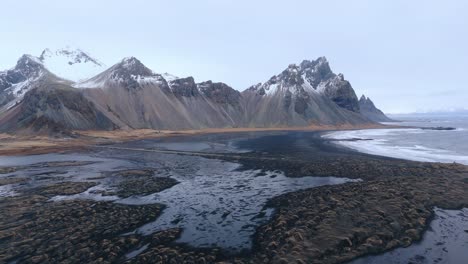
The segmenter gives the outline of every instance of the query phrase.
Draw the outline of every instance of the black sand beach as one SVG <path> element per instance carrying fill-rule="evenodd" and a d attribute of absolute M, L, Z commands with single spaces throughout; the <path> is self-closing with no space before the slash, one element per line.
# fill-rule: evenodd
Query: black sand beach
<path fill-rule="evenodd" d="M 69 262 L 202 263 L 224 262 L 245 263 L 342 263 L 369 254 L 377 254 L 399 247 L 406 247 L 419 240 L 434 215 L 433 208 L 458 209 L 468 206 L 468 167 L 457 164 L 424 163 L 367 155 L 339 147 L 321 138 L 319 132 L 267 132 L 210 134 L 136 141 L 109 146 L 122 149 L 97 148 L 76 155 L 89 155 L 96 159 L 117 159 L 112 167 L 104 167 L 105 161 L 97 160 L 93 163 L 66 163 L 54 162 L 0 167 L 0 187 L 8 190 L 0 200 L 1 213 L 0 224 L 0 262 L 25 263 Z M 263 219 L 250 221 L 256 226 L 244 228 L 252 231 L 251 250 L 241 250 L 236 253 L 217 246 L 199 248 L 177 241 L 185 236 L 183 228 L 172 228 L 148 234 L 132 232 L 146 223 L 155 222 L 164 212 L 166 205 L 157 203 L 126 204 L 118 201 L 126 197 L 131 202 L 132 197 L 147 197 L 156 192 L 168 192 L 185 182 L 186 176 L 204 172 L 201 160 L 221 171 L 229 167 L 228 175 L 245 172 L 242 179 L 259 178 L 261 182 L 280 181 L 296 187 L 292 192 L 280 190 L 265 202 L 252 218 L 258 217 Z M 362 180 L 316 185 L 303 176 L 348 178 Z M 225 189 L 228 193 L 245 188 L 240 183 Z M 89 193 L 76 199 L 60 199 L 72 195 L 79 195 L 86 191 Z M 217 214 L 229 218 L 226 212 L 215 212 L 213 218 Z M 293 184 L 311 184 L 318 187 L 297 186 Z M 253 203 L 244 203 L 248 207 L 256 210 Z M 175 180 L 176 174 L 184 176 Z M 177 218 L 172 225 L 177 226 Z"/>

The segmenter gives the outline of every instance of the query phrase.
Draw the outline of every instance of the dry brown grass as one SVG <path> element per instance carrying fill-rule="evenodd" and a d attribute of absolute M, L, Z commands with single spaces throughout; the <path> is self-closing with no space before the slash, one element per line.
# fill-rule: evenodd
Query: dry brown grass
<path fill-rule="evenodd" d="M 334 126 L 328 125 L 312 125 L 305 127 L 283 127 L 261 128 L 248 127 L 242 128 L 210 128 L 195 130 L 163 130 L 145 129 L 125 130 L 103 131 L 97 131 L 93 130 L 85 131 L 75 131 L 79 134 L 91 137 L 111 139 L 121 140 L 139 138 L 164 137 L 166 136 L 183 135 L 206 134 L 211 133 L 225 133 L 248 132 L 275 131 L 314 131 L 337 130 L 371 129 L 374 128 L 389 128 L 394 126 L 378 124 L 353 125 L 345 124 L 343 125 L 338 125 Z"/>
<path fill-rule="evenodd" d="M 79 139 L 64 139 L 50 138 L 46 136 L 20 136 L 4 134 L 0 134 L 0 155 L 19 155 L 40 154 L 54 152 L 60 152 L 68 150 L 72 148 L 75 149 L 81 148 L 90 143 Z"/>
<path fill-rule="evenodd" d="M 145 129 L 125 130 L 103 131 L 94 130 L 82 131 L 75 131 L 77 138 L 54 138 L 46 136 L 31 136 L 4 134 L 0 134 L 0 155 L 18 155 L 39 154 L 55 152 L 60 152 L 85 148 L 91 145 L 120 142 L 133 140 L 175 136 L 181 136 L 202 134 L 217 133 L 257 132 L 266 131 L 314 131 L 337 130 L 371 129 L 374 128 L 391 128 L 391 126 L 376 124 L 367 124 L 358 126 L 350 125 L 329 126 L 323 125 L 313 125 L 306 127 L 285 127 L 263 128 L 211 128 L 196 130 L 163 130 Z"/>

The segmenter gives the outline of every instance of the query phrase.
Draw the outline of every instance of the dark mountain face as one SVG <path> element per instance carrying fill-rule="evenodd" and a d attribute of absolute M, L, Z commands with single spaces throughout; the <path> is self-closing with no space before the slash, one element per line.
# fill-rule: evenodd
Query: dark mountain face
<path fill-rule="evenodd" d="M 376 107 L 375 106 L 371 99 L 363 95 L 362 95 L 359 101 L 360 109 L 361 109 L 361 113 L 369 119 L 375 122 L 389 122 L 393 121 L 393 120 L 387 117 L 381 110 Z"/>
<path fill-rule="evenodd" d="M 327 80 L 334 77 L 335 75 L 330 68 L 329 64 L 325 57 L 321 57 L 316 60 L 311 61 L 305 60 L 300 64 L 301 69 L 304 69 L 305 76 L 311 85 L 315 88 L 319 85 L 321 81 L 326 80 Z"/>
<path fill-rule="evenodd" d="M 240 104 L 241 98 L 241 93 L 238 91 L 223 83 L 218 82 L 214 83 L 211 81 L 208 81 L 197 84 L 197 86 L 201 93 L 214 102 L 222 104 L 227 104 L 236 105 Z"/>
<path fill-rule="evenodd" d="M 0 108 L 5 105 L 12 101 L 16 98 L 21 96 L 28 91 L 33 83 L 28 83 L 29 79 L 31 81 L 38 79 L 46 71 L 43 65 L 33 57 L 28 55 L 23 55 L 18 61 L 16 66 L 12 69 L 2 72 L 0 72 Z"/>
<path fill-rule="evenodd" d="M 0 107 L 4 106 L 9 102 L 13 101 L 15 98 L 12 94 L 5 91 L 7 88 L 11 87 L 11 84 L 6 83 L 2 83 L 1 79 L 0 81 Z"/>
<path fill-rule="evenodd" d="M 33 77 L 38 76 L 41 71 L 45 69 L 43 65 L 41 63 L 31 56 L 27 55 L 23 55 L 18 61 L 16 66 L 13 71 L 19 73 L 25 77 L 26 79 L 29 78 Z"/>
<path fill-rule="evenodd" d="M 304 112 L 306 104 L 303 103 L 308 100 L 310 92 L 316 92 L 326 96 L 334 102 L 340 107 L 351 111 L 359 113 L 359 104 L 358 99 L 350 83 L 344 79 L 343 75 L 333 73 L 326 58 L 321 57 L 316 60 L 309 61 L 305 60 L 299 65 L 291 64 L 288 68 L 278 75 L 274 76 L 264 84 L 258 84 L 249 88 L 248 91 L 255 91 L 257 94 L 262 95 L 274 93 L 276 89 L 288 90 L 292 94 L 287 96 L 285 104 L 286 106 L 290 105 L 291 98 L 293 97 L 298 99 L 299 108 L 295 108 L 299 113 Z"/>
<path fill-rule="evenodd" d="M 246 103 L 248 124 L 252 126 L 296 126 L 350 124 L 360 124 L 371 122 L 359 113 L 359 107 L 357 98 L 353 89 L 341 74 L 337 75 L 332 72 L 326 59 L 322 57 L 314 61 L 304 61 L 299 65 L 292 64 L 285 70 L 279 74 L 274 76 L 264 83 L 255 85 L 242 92 L 242 96 Z"/>
<path fill-rule="evenodd" d="M 26 93 L 21 103 L 14 107 L 10 113 L 0 117 L 0 129 L 5 131 L 24 130 L 51 132 L 67 131 L 71 130 L 100 129 L 105 130 L 114 129 L 115 125 L 101 112 L 96 109 L 94 104 L 84 97 L 81 91 L 62 84 L 52 83 L 44 83 L 40 86 Z"/>
<path fill-rule="evenodd" d="M 344 80 L 344 76 L 341 74 L 339 74 L 327 80 L 324 85 L 323 93 L 329 98 L 333 101 L 339 106 L 350 111 L 356 112 L 360 111 L 359 103 L 356 95 L 351 85 L 348 81 Z"/>
<path fill-rule="evenodd" d="M 7 110 L 0 114 L 0 131 L 14 131 L 22 129 L 37 131 L 95 129 L 138 128 L 171 129 L 171 130 L 234 127 L 274 127 L 351 124 L 362 124 L 372 122 L 360 113 L 360 107 L 353 89 L 341 74 L 336 75 L 331 71 L 328 61 L 323 57 L 313 61 L 304 61 L 298 65 L 293 64 L 279 74 L 272 77 L 267 82 L 254 85 L 242 93 L 223 83 L 209 81 L 196 83 L 193 77 L 180 78 L 167 74 L 154 73 L 136 58 L 127 58 L 92 78 L 74 83 L 59 78 L 48 72 L 38 57 L 23 56 L 15 68 L 0 74 L 1 95 L 8 104 Z M 80 60 L 88 59 L 75 53 L 71 58 L 78 56 Z M 16 95 L 23 92 L 21 96 Z"/>
<path fill-rule="evenodd" d="M 193 77 L 188 77 L 186 78 L 182 78 L 173 80 L 169 82 L 169 86 L 171 91 L 175 96 L 180 97 L 194 97 L 199 95 L 199 92 L 196 84 Z"/>
<path fill-rule="evenodd" d="M 129 89 L 135 89 L 140 87 L 140 85 L 136 78 L 142 78 L 149 77 L 153 76 L 153 72 L 139 61 L 139 60 L 133 57 L 125 58 L 122 62 L 118 64 L 113 66 L 113 70 L 110 76 L 113 79 L 121 83 Z"/>
<path fill-rule="evenodd" d="M 122 78 L 126 78 L 132 76 L 152 76 L 153 72 L 137 59 L 133 57 L 129 57 L 131 58 L 126 58 L 121 61 L 120 63 L 115 65 L 113 70 L 113 74 L 111 77 L 115 79 Z"/>
<path fill-rule="evenodd" d="M 320 91 L 342 108 L 355 112 L 359 112 L 359 106 L 357 97 L 351 85 L 348 81 L 344 80 L 344 76 L 341 74 L 336 75 L 332 71 L 326 58 L 325 57 L 321 57 L 314 61 L 303 61 L 300 65 L 302 74 L 307 83 L 311 85 L 315 89 Z"/>

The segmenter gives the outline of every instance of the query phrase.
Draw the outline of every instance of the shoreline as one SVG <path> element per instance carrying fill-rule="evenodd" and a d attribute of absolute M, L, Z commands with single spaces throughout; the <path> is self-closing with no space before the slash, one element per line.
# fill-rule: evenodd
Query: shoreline
<path fill-rule="evenodd" d="M 241 263 L 279 263 L 283 262 L 312 263 L 339 263 L 367 255 L 379 254 L 397 247 L 405 247 L 418 240 L 431 223 L 432 206 L 448 209 L 468 206 L 467 194 L 468 186 L 468 167 L 462 165 L 416 162 L 376 156 L 345 149 L 328 143 L 318 135 L 329 129 L 301 129 L 289 131 L 316 131 L 320 133 L 309 133 L 302 135 L 309 140 L 300 147 L 307 147 L 306 153 L 291 151 L 291 140 L 304 133 L 293 133 L 289 136 L 276 133 L 263 133 L 269 141 L 258 140 L 258 137 L 249 138 L 236 134 L 256 151 L 234 156 L 226 156 L 220 159 L 243 164 L 243 169 L 254 168 L 264 170 L 281 170 L 289 177 L 300 177 L 308 175 L 324 176 L 333 175 L 338 177 L 361 178 L 362 182 L 325 186 L 290 192 L 271 198 L 267 203 L 268 207 L 275 208 L 275 213 L 266 224 L 257 228 L 252 242 L 254 247 L 252 252 L 231 256 L 227 255 L 215 248 L 204 249 L 204 256 L 199 255 L 200 249 L 173 242 L 180 236 L 180 230 L 167 230 L 157 233 L 152 237 L 169 236 L 162 244 L 154 242 L 140 255 L 136 256 L 135 261 L 144 262 L 164 253 L 158 249 L 161 245 L 170 250 L 175 250 L 181 254 L 189 254 L 198 259 L 212 257 L 218 261 L 229 261 Z M 119 135 L 113 140 L 100 140 L 101 144 L 121 142 L 135 140 L 133 133 L 125 137 Z M 161 136 L 209 135 L 211 131 L 167 134 Z M 215 142 L 224 136 L 218 132 L 218 136 L 208 136 L 201 139 Z M 82 211 L 87 208 L 86 203 L 79 201 L 67 201 L 70 206 L 76 203 L 83 204 Z M 155 131 L 147 131 L 140 139 L 148 138 Z M 141 238 L 139 243 L 145 244 L 151 238 Z M 394 221 L 398 224 L 399 231 L 392 230 Z M 237 130 L 224 130 L 225 133 L 234 132 L 250 132 Z M 265 145 L 272 150 L 266 152 L 261 148 Z M 65 215 L 72 209 L 62 208 Z M 284 143 L 279 144 L 278 137 L 283 137 Z M 280 128 L 266 131 L 285 131 Z M 43 150 L 54 149 L 48 145 Z M 103 206 L 107 206 L 105 202 L 99 202 Z M 80 146 L 85 150 L 88 146 Z M 391 223 L 385 219 L 393 219 Z"/>
<path fill-rule="evenodd" d="M 62 153 L 77 150 L 77 151 L 84 150 L 93 145 L 103 145 L 127 142 L 137 140 L 163 138 L 168 137 L 187 136 L 211 134 L 228 133 L 262 132 L 301 131 L 338 131 L 368 129 L 390 128 L 399 128 L 399 126 L 394 126 L 379 124 L 357 125 L 356 126 L 350 125 L 327 126 L 289 127 L 267 128 L 211 128 L 196 130 L 165 130 L 145 129 L 125 130 L 103 131 L 89 130 L 77 131 L 73 131 L 72 136 L 59 138 L 42 135 L 33 135 L 29 136 L 0 133 L 0 156 L 37 155 L 37 154 Z"/>

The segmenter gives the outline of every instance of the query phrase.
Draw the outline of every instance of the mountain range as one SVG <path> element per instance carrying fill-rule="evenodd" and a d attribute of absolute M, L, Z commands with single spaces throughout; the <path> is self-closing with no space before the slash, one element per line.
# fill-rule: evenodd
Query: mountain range
<path fill-rule="evenodd" d="M 23 55 L 12 69 L 0 72 L 0 131 L 7 132 L 21 131 L 34 132 L 59 132 L 77 130 L 103 130 L 148 128 L 173 130 L 215 128 L 252 127 L 302 127 L 314 125 L 358 125 L 384 121 L 388 119 L 365 95 L 358 99 L 351 85 L 342 74 L 333 73 L 326 58 L 322 57 L 311 61 L 305 60 L 299 64 L 291 64 L 285 70 L 266 81 L 252 86 L 241 92 L 224 83 L 208 81 L 198 82 L 192 77 L 180 78 L 166 73 L 162 74 L 154 72 L 137 59 L 133 57 L 126 58 L 108 68 L 101 62 L 79 49 L 65 49 L 55 50 L 45 49 L 40 56 Z"/>

